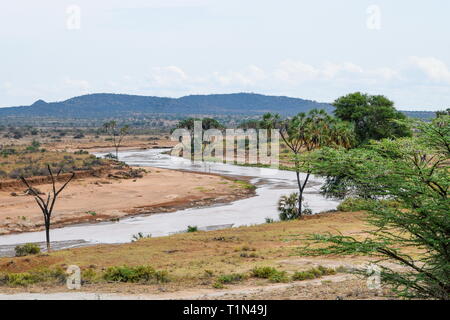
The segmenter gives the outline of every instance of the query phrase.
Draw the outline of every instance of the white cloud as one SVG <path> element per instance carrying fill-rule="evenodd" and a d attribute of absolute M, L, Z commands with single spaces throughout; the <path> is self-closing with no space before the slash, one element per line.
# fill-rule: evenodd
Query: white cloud
<path fill-rule="evenodd" d="M 304 61 L 285 60 L 280 63 L 278 67 L 273 73 L 275 79 L 284 83 L 295 85 L 307 82 L 321 82 L 338 81 L 343 84 L 347 82 L 361 81 L 366 82 L 375 83 L 379 81 L 391 80 L 399 77 L 399 72 L 393 68 L 383 67 L 372 69 L 365 69 L 362 67 L 351 62 L 344 62 L 340 63 L 326 62 L 319 66 L 315 66 L 302 62 Z"/>
<path fill-rule="evenodd" d="M 331 101 L 341 95 L 354 91 L 362 91 L 374 94 L 384 94 L 396 100 L 397 105 L 409 108 L 414 105 L 426 107 L 430 104 L 437 105 L 447 105 L 450 100 L 450 70 L 444 62 L 432 57 L 410 57 L 405 60 L 409 63 L 390 66 L 367 67 L 358 65 L 352 62 L 325 62 L 316 65 L 299 60 L 288 59 L 282 61 L 272 69 L 251 65 L 237 69 L 203 72 L 185 71 L 182 67 L 174 65 L 154 67 L 146 75 L 133 73 L 108 78 L 93 85 L 89 81 L 66 77 L 63 82 L 48 84 L 30 84 L 21 86 L 9 79 L 4 79 L 0 84 L 0 90 L 4 96 L 14 101 L 19 97 L 26 97 L 31 101 L 41 99 L 53 101 L 91 92 L 107 92 L 167 96 L 179 96 L 200 93 L 220 93 L 248 91 L 279 95 L 286 95 L 324 101 Z"/>
<path fill-rule="evenodd" d="M 446 64 L 442 61 L 434 57 L 421 57 L 413 56 L 409 58 L 409 63 L 413 66 L 419 69 L 431 80 L 438 82 L 445 82 L 450 83 L 450 72 Z"/>
<path fill-rule="evenodd" d="M 226 73 L 214 72 L 213 75 L 215 80 L 220 84 L 224 86 L 231 86 L 236 85 L 249 86 L 256 85 L 260 82 L 266 79 L 266 75 L 264 71 L 258 67 L 253 65 L 248 66 L 245 70 L 237 72 L 236 71 L 224 72 Z"/>
<path fill-rule="evenodd" d="M 318 79 L 320 71 L 314 67 L 310 65 L 304 63 L 300 61 L 286 60 L 281 62 L 279 67 L 274 73 L 276 79 L 286 82 L 291 83 L 295 83 L 304 81 Z"/>
<path fill-rule="evenodd" d="M 372 70 L 370 70 L 369 73 L 370 74 L 374 75 L 375 77 L 379 77 L 385 80 L 389 80 L 400 79 L 400 72 L 397 70 L 387 67 L 382 67 Z"/>
<path fill-rule="evenodd" d="M 83 94 L 88 92 L 90 87 L 90 85 L 88 81 L 86 80 L 79 80 L 66 77 L 64 80 L 64 84 L 69 87 L 81 91 Z"/>
<path fill-rule="evenodd" d="M 188 78 L 187 74 L 180 68 L 176 66 L 169 66 L 165 67 L 157 67 L 152 70 L 150 77 L 152 84 L 154 85 L 163 87 L 177 85 L 181 84 L 187 80 Z"/>

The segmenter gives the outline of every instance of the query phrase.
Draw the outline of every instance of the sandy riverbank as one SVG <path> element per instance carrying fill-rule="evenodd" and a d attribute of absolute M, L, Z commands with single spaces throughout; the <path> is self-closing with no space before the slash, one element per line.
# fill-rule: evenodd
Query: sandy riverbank
<path fill-rule="evenodd" d="M 233 179 L 222 177 L 217 175 L 186 172 L 155 168 L 146 168 L 147 172 L 142 179 L 114 179 L 106 177 L 99 178 L 93 177 L 74 180 L 61 195 L 55 207 L 53 218 L 53 227 L 60 227 L 65 225 L 89 222 L 109 221 L 126 216 L 141 214 L 149 214 L 159 212 L 169 212 L 195 206 L 204 206 L 219 203 L 229 202 L 253 195 L 254 191 L 250 188 L 245 188 L 246 184 L 235 183 Z M 0 191 L 0 234 L 5 234 L 29 231 L 43 230 L 43 218 L 41 212 L 32 196 L 11 196 L 11 191 Z M 51 185 L 39 185 L 38 189 L 46 193 L 50 191 Z"/>

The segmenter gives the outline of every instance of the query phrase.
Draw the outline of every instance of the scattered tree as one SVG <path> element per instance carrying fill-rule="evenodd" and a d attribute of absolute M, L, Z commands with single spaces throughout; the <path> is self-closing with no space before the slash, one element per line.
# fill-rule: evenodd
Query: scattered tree
<path fill-rule="evenodd" d="M 407 118 L 404 114 L 396 110 L 392 101 L 381 95 L 370 95 L 357 92 L 339 98 L 334 101 L 335 110 L 334 112 L 337 117 L 342 120 L 354 123 L 356 136 L 359 144 L 367 143 L 370 139 L 377 140 L 385 138 L 389 138 L 406 137 L 411 136 L 411 131 L 408 126 L 401 122 Z"/>
<path fill-rule="evenodd" d="M 311 173 L 308 162 L 303 160 L 302 153 L 307 153 L 325 146 L 351 146 L 353 139 L 353 129 L 348 123 L 344 123 L 332 117 L 324 111 L 314 109 L 307 113 L 301 113 L 291 118 L 284 121 L 279 121 L 279 116 L 276 115 L 266 116 L 266 126 L 271 127 L 278 128 L 282 139 L 289 149 L 293 152 L 293 156 L 298 188 L 298 217 L 301 217 L 303 213 L 303 194 L 310 177 Z M 305 172 L 305 177 L 301 179 L 301 172 Z"/>
<path fill-rule="evenodd" d="M 404 138 L 374 142 L 363 148 L 348 151 L 324 149 L 316 152 L 316 164 L 312 171 L 318 174 L 332 174 L 340 165 L 356 182 L 352 188 L 363 186 L 365 192 L 378 201 L 373 201 L 372 207 L 368 208 L 367 222 L 374 227 L 366 239 L 357 239 L 340 235 L 312 235 L 311 239 L 332 245 L 319 249 L 305 249 L 310 253 L 348 254 L 363 253 L 401 265 L 404 269 L 400 270 L 380 265 L 382 281 L 391 286 L 398 295 L 409 298 L 417 298 L 450 299 L 450 203 L 449 199 L 450 181 L 450 116 L 443 115 L 429 123 L 421 123 L 417 126 L 418 136 L 414 138 Z M 356 272 L 367 276 L 366 270 L 358 269 Z M 384 199 L 392 200 L 400 205 L 394 206 Z"/>
<path fill-rule="evenodd" d="M 119 128 L 116 121 L 112 121 L 108 122 L 103 125 L 104 129 L 109 136 L 111 137 L 115 150 L 115 154 L 117 161 L 119 158 L 118 153 L 121 145 L 125 136 L 129 134 L 129 127 L 128 125 L 122 126 L 124 127 Z"/>
<path fill-rule="evenodd" d="M 54 207 L 57 199 L 60 194 L 66 187 L 75 176 L 75 173 L 72 173 L 70 177 L 66 181 L 58 190 L 56 187 L 56 182 L 63 168 L 60 168 L 55 177 L 51 168 L 50 165 L 47 166 L 51 178 L 52 186 L 52 194 L 49 192 L 46 200 L 42 197 L 36 189 L 32 187 L 25 177 L 21 176 L 20 178 L 22 182 L 26 185 L 28 193 L 34 196 L 36 201 L 42 212 L 44 217 L 44 221 L 46 237 L 47 250 L 49 253 L 51 248 L 50 243 L 50 235 L 51 219 Z"/>

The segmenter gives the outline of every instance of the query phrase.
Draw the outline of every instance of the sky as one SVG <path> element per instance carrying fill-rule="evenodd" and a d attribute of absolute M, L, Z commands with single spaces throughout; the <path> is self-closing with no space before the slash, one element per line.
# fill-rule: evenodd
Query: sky
<path fill-rule="evenodd" d="M 0 2 L 0 107 L 32 104 L 36 100 L 59 101 L 83 94 L 103 92 L 175 97 L 191 94 L 246 92 L 297 97 L 325 102 L 331 102 L 340 96 L 357 91 L 384 95 L 393 100 L 400 110 L 438 110 L 450 107 L 450 0 L 339 0 L 132 0 L 16 0 Z"/>

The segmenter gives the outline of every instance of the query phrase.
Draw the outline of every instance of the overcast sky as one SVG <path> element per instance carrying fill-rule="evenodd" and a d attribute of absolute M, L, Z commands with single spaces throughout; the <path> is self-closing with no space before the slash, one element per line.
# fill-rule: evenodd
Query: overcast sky
<path fill-rule="evenodd" d="M 329 102 L 341 95 L 356 91 L 385 95 L 394 100 L 398 108 L 413 110 L 435 110 L 450 107 L 450 0 L 340 0 L 269 0 L 52 0 L 15 0 L 0 2 L 0 106 L 27 105 L 37 100 L 56 101 L 87 93 L 106 92 L 177 97 L 188 94 L 244 92 L 291 96 Z"/>

